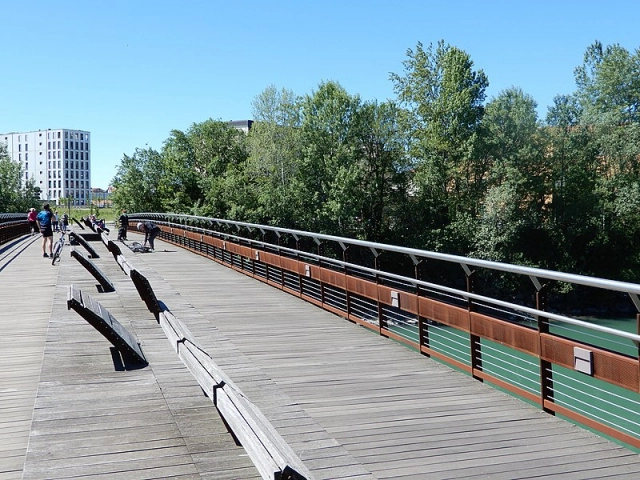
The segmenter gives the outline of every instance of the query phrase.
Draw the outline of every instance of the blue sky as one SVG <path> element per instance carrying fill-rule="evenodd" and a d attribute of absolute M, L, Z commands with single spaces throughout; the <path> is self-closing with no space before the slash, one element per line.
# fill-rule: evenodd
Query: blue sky
<path fill-rule="evenodd" d="M 92 186 L 107 188 L 124 153 L 130 156 L 136 147 L 160 149 L 172 129 L 184 130 L 209 118 L 220 120 L 251 119 L 251 101 L 268 86 L 287 88 L 300 95 L 312 93 L 323 80 L 337 81 L 351 94 L 358 94 L 365 100 L 395 98 L 388 73 L 401 73 L 407 49 L 443 40 L 469 53 L 476 69 L 482 69 L 489 78 L 488 101 L 510 86 L 517 86 L 536 100 L 542 117 L 555 96 L 575 91 L 573 69 L 581 64 L 585 49 L 597 39 L 605 45 L 619 43 L 630 51 L 640 48 L 640 2 L 634 1 L 479 1 L 438 2 L 411 0 L 383 1 L 304 1 L 132 0 L 31 0 L 27 2 L 2 2 L 0 39 L 3 73 L 0 77 L 0 129 L 1 133 L 52 128 L 82 129 L 92 132 Z"/>

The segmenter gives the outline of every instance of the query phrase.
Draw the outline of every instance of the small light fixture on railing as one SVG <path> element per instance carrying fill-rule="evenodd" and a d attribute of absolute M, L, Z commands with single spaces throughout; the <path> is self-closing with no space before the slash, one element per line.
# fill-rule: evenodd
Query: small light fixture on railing
<path fill-rule="evenodd" d="M 593 375 L 593 351 L 578 347 L 574 347 L 574 370 L 584 373 L 591 376 Z"/>

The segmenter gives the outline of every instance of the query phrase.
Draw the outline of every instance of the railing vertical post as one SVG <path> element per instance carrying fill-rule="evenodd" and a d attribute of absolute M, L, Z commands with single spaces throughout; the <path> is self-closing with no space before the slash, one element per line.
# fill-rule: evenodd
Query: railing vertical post
<path fill-rule="evenodd" d="M 379 296 L 379 288 L 378 290 L 376 303 L 378 322 L 378 331 L 379 335 L 383 335 L 383 328 L 387 328 L 384 324 L 384 317 Z M 380 262 L 379 258 L 380 254 L 376 249 L 372 248 L 370 249 L 374 255 L 374 261 L 375 279 L 376 285 L 380 285 L 380 278 L 379 274 L 380 266 Z"/>
<path fill-rule="evenodd" d="M 473 334 L 472 330 L 471 313 L 475 308 L 471 298 L 467 299 L 468 322 L 470 334 L 469 337 L 470 342 L 471 368 L 472 377 L 482 382 L 482 378 L 476 375 L 476 371 L 482 371 L 483 367 L 482 360 L 482 355 L 481 338 L 477 335 Z M 465 272 L 466 289 L 468 293 L 474 293 L 476 275 L 475 271 L 471 271 L 467 265 L 462 265 Z"/>
<path fill-rule="evenodd" d="M 549 333 L 549 324 L 546 318 L 542 316 L 537 316 L 538 339 L 539 347 L 539 363 L 540 385 L 540 394 L 541 408 L 546 412 L 552 415 L 556 415 L 554 411 L 545 407 L 545 400 L 553 401 L 553 386 L 552 363 L 543 359 L 542 334 Z M 536 309 L 543 311 L 546 310 L 546 292 L 543 285 L 538 285 L 536 293 Z"/>
<path fill-rule="evenodd" d="M 350 256 L 349 253 L 350 246 L 341 244 L 343 251 L 343 255 L 344 269 L 345 279 L 348 275 L 348 269 L 347 264 L 349 261 Z M 345 280 L 345 307 L 347 318 L 351 317 L 350 316 L 351 308 L 350 309 L 351 303 L 351 295 L 348 287 Z"/>
<path fill-rule="evenodd" d="M 636 332 L 639 336 L 640 334 L 640 313 L 636 313 Z M 637 348 L 638 368 L 639 374 L 639 378 L 640 376 L 640 342 L 636 343 Z"/>
<path fill-rule="evenodd" d="M 318 260 L 318 266 L 321 271 L 322 265 L 322 258 L 325 252 L 324 243 L 314 238 L 317 245 L 317 253 L 319 257 Z M 323 305 L 325 304 L 325 289 L 323 280 L 319 278 L 320 290 L 320 300 Z"/>
<path fill-rule="evenodd" d="M 416 285 L 416 294 L 418 298 L 418 313 L 417 317 L 418 323 L 418 338 L 420 347 L 424 346 L 428 348 L 430 346 L 429 329 L 429 324 L 421 314 L 420 309 L 420 298 L 421 290 L 419 285 Z M 423 277 L 421 266 L 423 265 L 423 260 L 418 260 L 414 259 L 414 266 L 415 278 L 422 281 Z M 430 356 L 429 354 L 423 352 L 425 356 Z"/>

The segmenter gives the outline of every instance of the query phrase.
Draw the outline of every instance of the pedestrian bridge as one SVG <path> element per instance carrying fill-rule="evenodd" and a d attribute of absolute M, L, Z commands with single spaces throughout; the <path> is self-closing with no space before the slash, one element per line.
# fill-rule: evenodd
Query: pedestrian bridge
<path fill-rule="evenodd" d="M 552 282 L 563 282 L 598 292 L 615 292 L 637 307 L 640 286 L 269 227 L 195 217 L 140 214 L 130 220 L 151 219 L 162 228 L 154 253 L 135 253 L 103 233 L 73 227 L 74 233 L 87 239 L 96 255 L 80 262 L 69 253 L 84 247 L 66 245 L 58 263 L 42 257 L 39 237 L 30 237 L 24 220 L 5 215 L 0 221 L 0 324 L 4 340 L 0 355 L 0 479 L 81 478 L 315 478 L 319 479 L 366 478 L 637 478 L 640 473 L 640 366 L 638 320 L 607 325 L 574 318 L 557 309 L 545 293 Z M 132 362 L 68 304 L 73 288 L 136 339 L 146 363 Z M 524 284 L 531 287 L 531 300 L 499 289 Z M 99 276 L 107 277 L 113 291 L 104 288 Z M 141 239 L 130 231 L 130 241 Z"/>

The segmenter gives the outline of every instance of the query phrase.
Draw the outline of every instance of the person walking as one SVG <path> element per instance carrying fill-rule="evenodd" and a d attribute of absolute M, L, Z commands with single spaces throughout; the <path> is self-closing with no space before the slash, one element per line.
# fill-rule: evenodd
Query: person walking
<path fill-rule="evenodd" d="M 63 233 L 67 233 L 65 232 L 67 231 L 69 222 L 69 218 L 67 213 L 65 213 L 62 215 L 61 224 L 61 229 Z"/>
<path fill-rule="evenodd" d="M 40 232 L 42 233 L 42 243 L 43 257 L 46 258 L 52 256 L 53 244 L 53 239 L 52 220 L 54 216 L 48 203 L 43 206 L 43 210 L 39 212 L 36 218 Z M 48 245 L 48 255 L 47 252 L 47 243 Z"/>
<path fill-rule="evenodd" d="M 160 227 L 149 221 L 137 223 L 137 230 L 145 233 L 144 247 L 149 243 L 149 246 L 152 251 L 154 250 L 154 240 L 161 231 Z"/>
<path fill-rule="evenodd" d="M 59 217 L 57 211 L 55 211 L 53 212 L 52 223 L 52 229 L 54 232 L 58 232 L 59 230 Z"/>
<path fill-rule="evenodd" d="M 29 213 L 28 211 L 27 219 L 30 225 L 31 231 L 31 236 L 35 235 L 38 229 L 38 226 L 36 221 L 37 213 L 35 208 L 30 208 Z"/>

